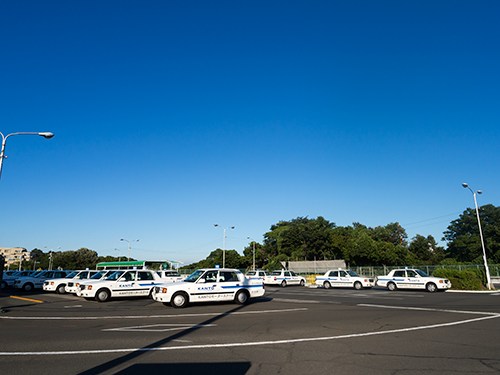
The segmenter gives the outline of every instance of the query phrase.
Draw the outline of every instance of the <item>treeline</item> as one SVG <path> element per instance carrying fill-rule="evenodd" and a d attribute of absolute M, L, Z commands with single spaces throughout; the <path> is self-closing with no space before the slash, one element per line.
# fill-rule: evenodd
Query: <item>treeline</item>
<path fill-rule="evenodd" d="M 320 216 L 316 218 L 298 217 L 289 221 L 281 221 L 271 226 L 269 231 L 265 233 L 263 243 L 252 242 L 244 250 L 242 256 L 235 250 L 225 250 L 225 266 L 242 269 L 252 267 L 255 247 L 255 264 L 257 268 L 273 270 L 282 267 L 280 262 L 303 260 L 328 260 L 343 259 L 350 266 L 436 265 L 445 264 L 483 264 L 483 253 L 475 209 L 467 209 L 456 220 L 452 221 L 441 239 L 447 242 L 447 248 L 438 245 L 433 236 L 416 235 L 409 241 L 405 229 L 397 223 L 390 223 L 384 226 L 370 227 L 357 223 L 343 227 L 331 222 Z M 33 259 L 22 263 L 22 269 L 48 269 L 51 262 L 51 268 L 74 269 L 95 269 L 97 262 L 118 261 L 117 257 L 100 257 L 95 251 L 85 248 L 74 251 L 53 252 L 51 261 L 49 254 L 37 249 L 32 250 Z M 480 207 L 480 217 L 487 257 L 490 264 L 500 264 L 500 208 L 490 204 Z M 183 267 L 189 269 L 212 267 L 223 264 L 223 250 L 217 249 L 209 254 L 207 258 Z M 12 264 L 11 268 L 16 269 L 20 265 Z"/>
<path fill-rule="evenodd" d="M 105 257 L 99 256 L 97 252 L 86 248 L 81 248 L 75 251 L 71 250 L 67 251 L 51 252 L 44 253 L 41 249 L 33 249 L 31 252 L 32 259 L 28 261 L 22 261 L 22 269 L 28 269 L 32 270 L 41 269 L 55 269 L 80 270 L 88 268 L 91 269 L 95 269 L 97 264 L 101 262 L 115 261 L 119 258 L 108 256 Z M 10 269 L 18 269 L 19 265 L 18 262 L 10 265 Z"/>
<path fill-rule="evenodd" d="M 436 265 L 445 264 L 482 264 L 482 250 L 477 217 L 474 209 L 466 209 L 457 220 L 452 221 L 444 234 L 443 240 L 447 241 L 447 248 L 438 245 L 433 236 L 416 235 L 409 242 L 405 229 L 397 223 L 390 223 L 385 226 L 370 227 L 357 223 L 344 227 L 336 225 L 320 216 L 314 219 L 301 217 L 288 221 L 282 221 L 271 226 L 270 231 L 264 234 L 264 243 L 250 243 L 240 256 L 235 250 L 226 250 L 226 267 L 247 268 L 253 265 L 253 250 L 255 245 L 255 262 L 256 268 L 273 270 L 282 267 L 281 262 L 303 260 L 328 260 L 343 259 L 350 266 Z M 500 263 L 500 208 L 492 205 L 485 205 L 480 208 L 480 217 L 485 243 L 487 257 L 490 263 Z M 222 265 L 222 249 L 216 249 L 205 259 L 193 264 L 188 265 L 182 268 L 200 268 Z"/>

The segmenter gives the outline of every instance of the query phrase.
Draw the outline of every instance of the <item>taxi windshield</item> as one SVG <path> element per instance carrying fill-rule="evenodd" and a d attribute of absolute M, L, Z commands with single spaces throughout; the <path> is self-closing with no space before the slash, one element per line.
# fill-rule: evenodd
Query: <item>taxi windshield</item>
<path fill-rule="evenodd" d="M 358 273 L 357 275 L 354 271 L 351 270 L 347 270 L 349 271 L 345 271 L 351 276 L 354 277 L 358 277 Z"/>
<path fill-rule="evenodd" d="M 416 272 L 422 277 L 427 277 L 429 276 L 422 271 L 418 269 L 416 269 L 415 272 Z"/>
<path fill-rule="evenodd" d="M 183 281 L 187 282 L 196 282 L 201 276 L 204 272 L 203 270 L 198 270 L 194 272 Z"/>
<path fill-rule="evenodd" d="M 99 272 L 92 276 L 91 279 L 99 279 L 108 271 L 99 271 Z"/>
<path fill-rule="evenodd" d="M 124 272 L 125 271 L 117 271 L 115 272 L 105 279 L 108 280 L 118 280 L 120 277 Z"/>
<path fill-rule="evenodd" d="M 65 277 L 67 278 L 71 278 L 75 277 L 78 273 L 79 272 L 74 271 L 72 272 Z"/>

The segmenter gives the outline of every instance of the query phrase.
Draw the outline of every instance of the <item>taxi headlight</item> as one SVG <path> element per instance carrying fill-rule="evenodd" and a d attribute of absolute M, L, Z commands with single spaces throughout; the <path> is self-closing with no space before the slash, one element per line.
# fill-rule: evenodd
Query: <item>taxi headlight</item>
<path fill-rule="evenodd" d="M 443 283 L 443 280 L 439 280 L 439 283 Z"/>
<path fill-rule="evenodd" d="M 54 285 L 54 282 L 51 282 L 50 285 Z"/>
<path fill-rule="evenodd" d="M 89 290 L 92 290 L 92 285 L 90 285 L 86 288 Z"/>
<path fill-rule="evenodd" d="M 167 293 L 167 288 L 162 288 L 161 291 L 161 293 Z"/>

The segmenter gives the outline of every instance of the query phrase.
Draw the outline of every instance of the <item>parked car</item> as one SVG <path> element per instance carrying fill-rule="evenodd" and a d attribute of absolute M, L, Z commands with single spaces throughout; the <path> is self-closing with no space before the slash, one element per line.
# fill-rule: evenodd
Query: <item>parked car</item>
<path fill-rule="evenodd" d="M 184 280 L 184 278 L 178 271 L 172 270 L 160 270 L 155 272 L 160 276 L 162 282 L 167 282 L 165 283 L 172 282 L 178 282 Z"/>
<path fill-rule="evenodd" d="M 247 279 L 239 270 L 233 269 L 227 269 L 209 268 L 207 269 L 199 269 L 193 273 L 184 280 L 180 282 L 164 284 L 156 286 L 152 294 L 153 299 L 168 306 L 172 306 L 176 308 L 182 308 L 193 302 L 212 301 L 233 301 L 238 304 L 245 304 L 249 299 L 263 296 L 265 292 L 263 284 L 258 280 Z"/>
<path fill-rule="evenodd" d="M 29 271 L 28 270 L 24 271 L 5 271 L 9 273 L 6 276 L 5 272 L 2 279 L 1 289 L 3 289 L 10 286 L 11 287 L 14 285 L 16 278 L 34 275 L 37 272 L 33 271 Z"/>
<path fill-rule="evenodd" d="M 372 288 L 375 284 L 375 279 L 363 276 L 360 276 L 351 270 L 345 270 L 339 269 L 337 270 L 330 270 L 326 272 L 323 276 L 318 276 L 316 279 L 315 284 L 326 289 L 333 287 L 353 287 L 358 290 L 365 288 Z"/>
<path fill-rule="evenodd" d="M 78 294 L 86 299 L 94 299 L 99 302 L 104 302 L 114 297 L 129 297 L 146 296 L 151 295 L 154 287 L 162 281 L 155 271 L 140 269 L 142 270 L 117 270 L 104 280 L 89 280 L 80 284 L 80 290 Z"/>
<path fill-rule="evenodd" d="M 267 276 L 270 274 L 266 271 L 262 270 L 251 270 L 253 271 L 248 271 L 245 275 L 247 278 L 252 279 L 258 279 L 262 281 L 265 279 L 263 278 Z"/>
<path fill-rule="evenodd" d="M 30 291 L 33 289 L 42 289 L 44 282 L 48 279 L 64 278 L 71 272 L 69 271 L 54 270 L 56 271 L 43 271 L 38 274 L 33 276 L 33 275 L 25 277 L 21 277 L 16 279 L 14 284 L 14 288 L 18 289 L 22 289 L 24 291 Z"/>
<path fill-rule="evenodd" d="M 429 276 L 419 269 L 394 269 L 386 276 L 379 276 L 376 280 L 376 285 L 380 287 L 386 287 L 392 291 L 399 289 L 425 289 L 429 292 L 434 292 L 451 288 L 451 282 L 447 279 L 432 277 Z"/>
<path fill-rule="evenodd" d="M 65 286 L 70 282 L 74 282 L 83 279 L 87 279 L 99 271 L 81 270 L 83 271 L 76 271 L 72 272 L 62 279 L 60 278 L 44 280 L 43 289 L 45 291 L 54 291 L 59 294 L 63 294 L 66 293 Z"/>
<path fill-rule="evenodd" d="M 281 287 L 285 287 L 288 285 L 297 285 L 304 286 L 306 282 L 305 278 L 296 274 L 292 271 L 281 269 L 283 270 L 277 270 L 273 271 L 270 275 L 264 277 L 263 283 L 267 285 L 280 285 Z"/>
<path fill-rule="evenodd" d="M 75 294 L 79 296 L 80 289 L 79 287 L 82 282 L 89 281 L 93 281 L 102 280 L 108 277 L 112 274 L 118 270 L 101 270 L 99 271 L 94 271 L 97 272 L 87 279 L 81 280 L 68 281 L 68 282 L 65 288 L 65 292 L 68 293 Z"/>

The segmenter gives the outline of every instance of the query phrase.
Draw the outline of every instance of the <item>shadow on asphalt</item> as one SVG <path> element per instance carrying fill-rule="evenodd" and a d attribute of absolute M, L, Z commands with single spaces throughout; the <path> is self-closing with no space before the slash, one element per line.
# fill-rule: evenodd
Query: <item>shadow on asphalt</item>
<path fill-rule="evenodd" d="M 251 362 L 228 362 L 226 363 L 184 363 L 162 364 L 135 364 L 124 370 L 115 374 L 119 375 L 134 375 L 147 373 L 154 374 L 152 373 L 175 375 L 188 375 L 204 373 L 213 374 L 218 374 L 222 371 L 227 374 L 238 375 L 245 375 L 251 366 Z"/>

